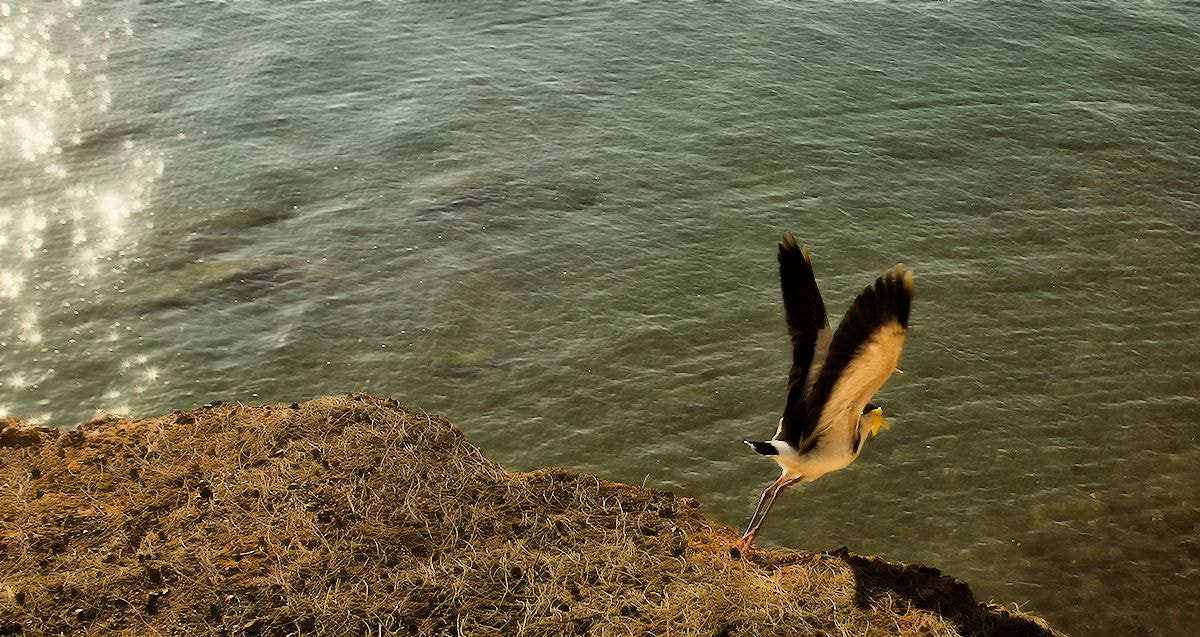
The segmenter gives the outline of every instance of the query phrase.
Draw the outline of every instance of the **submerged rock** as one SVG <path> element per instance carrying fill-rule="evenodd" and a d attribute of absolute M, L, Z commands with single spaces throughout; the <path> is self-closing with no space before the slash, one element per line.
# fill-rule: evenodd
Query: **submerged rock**
<path fill-rule="evenodd" d="M 137 285 L 126 290 L 126 302 L 146 310 L 188 306 L 205 302 L 216 293 L 234 294 L 236 298 L 248 300 L 273 289 L 303 278 L 300 268 L 291 261 L 256 258 L 231 258 L 220 260 L 188 263 L 169 270 L 148 272 Z"/>

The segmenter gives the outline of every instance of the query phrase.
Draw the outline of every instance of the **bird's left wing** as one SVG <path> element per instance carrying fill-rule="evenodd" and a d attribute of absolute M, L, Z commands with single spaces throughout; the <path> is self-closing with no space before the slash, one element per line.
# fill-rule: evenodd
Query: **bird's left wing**
<path fill-rule="evenodd" d="M 808 419 L 805 414 L 805 399 L 810 392 L 829 345 L 831 334 L 824 304 L 818 289 L 807 249 L 799 246 L 792 234 L 788 231 L 779 243 L 779 270 L 786 320 L 792 347 L 792 362 L 788 379 L 786 404 L 776 438 L 794 444 L 806 435 Z"/>
<path fill-rule="evenodd" d="M 891 375 L 898 365 L 906 331 L 914 288 L 913 274 L 898 264 L 861 292 L 835 332 L 826 358 L 812 389 L 808 402 L 808 428 L 813 434 L 801 443 L 801 452 L 816 444 L 818 438 L 827 437 L 832 444 L 839 444 L 844 435 L 846 444 L 853 444 L 858 418 L 866 404 Z"/>

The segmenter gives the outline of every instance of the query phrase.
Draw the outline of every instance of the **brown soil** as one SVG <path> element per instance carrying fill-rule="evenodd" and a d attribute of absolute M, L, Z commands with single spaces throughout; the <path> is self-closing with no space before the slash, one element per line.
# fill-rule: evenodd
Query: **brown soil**
<path fill-rule="evenodd" d="M 713 635 L 1061 635 L 1036 618 L 975 601 L 968 587 L 930 568 L 895 564 L 845 551 L 815 554 L 762 548 L 745 560 L 731 551 L 737 532 L 706 517 L 692 499 L 557 469 L 512 474 L 483 456 L 454 425 L 440 417 L 404 410 L 397 402 L 357 393 L 289 405 L 250 406 L 219 404 L 151 419 L 94 422 L 67 433 L 0 419 L 0 635 Z"/>

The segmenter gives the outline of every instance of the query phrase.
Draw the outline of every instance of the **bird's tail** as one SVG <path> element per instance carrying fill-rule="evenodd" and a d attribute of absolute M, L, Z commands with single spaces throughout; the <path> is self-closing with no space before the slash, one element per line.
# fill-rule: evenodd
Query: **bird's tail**
<path fill-rule="evenodd" d="M 778 449 L 768 441 L 744 441 L 744 443 L 752 447 L 759 455 L 769 456 L 778 455 L 779 453 Z"/>

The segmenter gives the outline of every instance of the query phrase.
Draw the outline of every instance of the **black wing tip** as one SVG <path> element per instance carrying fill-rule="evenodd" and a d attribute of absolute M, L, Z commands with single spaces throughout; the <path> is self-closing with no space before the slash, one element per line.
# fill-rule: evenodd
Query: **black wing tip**
<path fill-rule="evenodd" d="M 799 245 L 790 229 L 781 238 L 779 244 L 779 253 L 780 261 L 798 256 L 807 263 L 811 264 L 808 247 Z"/>
<path fill-rule="evenodd" d="M 780 240 L 781 250 L 785 247 L 796 250 L 798 245 L 793 234 L 789 229 L 783 235 Z"/>
<path fill-rule="evenodd" d="M 876 280 L 874 286 L 869 286 L 864 292 L 869 292 L 874 288 L 874 295 L 881 306 L 880 309 L 885 312 L 894 314 L 897 321 L 902 327 L 907 328 L 910 314 L 912 299 L 915 292 L 914 272 L 910 269 L 906 269 L 903 264 L 898 264 Z"/>
<path fill-rule="evenodd" d="M 865 287 L 843 319 L 843 324 L 853 316 L 874 326 L 880 325 L 889 320 L 894 318 L 901 327 L 907 329 L 915 286 L 913 272 L 902 265 L 898 264 L 878 278 L 874 283 Z M 863 324 L 864 335 L 874 328 Z"/>

